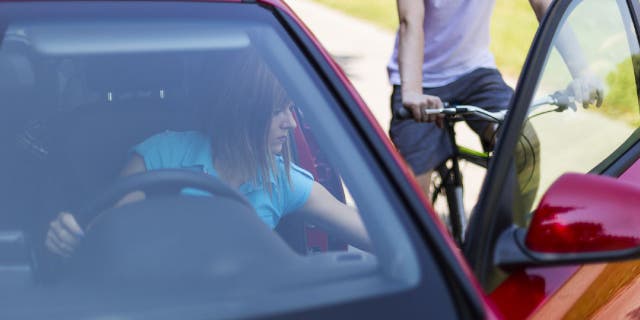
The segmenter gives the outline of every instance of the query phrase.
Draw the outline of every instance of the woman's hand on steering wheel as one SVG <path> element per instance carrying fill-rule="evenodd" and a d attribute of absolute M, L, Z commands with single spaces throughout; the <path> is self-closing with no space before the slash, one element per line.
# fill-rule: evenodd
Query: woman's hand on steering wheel
<path fill-rule="evenodd" d="M 63 257 L 67 257 L 71 256 L 84 234 L 84 232 L 72 214 L 68 212 L 60 212 L 58 215 L 50 224 L 48 232 L 46 236 L 45 243 L 46 248 L 53 253 Z"/>
<path fill-rule="evenodd" d="M 178 169 L 163 169 L 146 171 L 123 177 L 110 186 L 97 197 L 91 200 L 83 209 L 76 213 L 62 212 L 51 222 L 44 245 L 52 252 L 64 257 L 70 257 L 84 235 L 84 231 L 89 230 L 94 220 L 103 212 L 109 208 L 119 206 L 137 200 L 141 200 L 148 196 L 158 196 L 178 194 L 185 188 L 193 188 L 207 192 L 213 195 L 234 199 L 248 207 L 253 208 L 249 202 L 239 193 L 214 176 L 204 173 Z"/>

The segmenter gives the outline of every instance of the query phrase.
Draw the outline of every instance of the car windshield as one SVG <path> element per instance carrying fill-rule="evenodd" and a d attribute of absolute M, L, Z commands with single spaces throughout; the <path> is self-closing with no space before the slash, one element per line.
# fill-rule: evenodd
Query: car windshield
<path fill-rule="evenodd" d="M 331 90 L 269 8 L 249 3 L 107 2 L 21 2 L 0 4 L 0 138 L 4 149 L 0 162 L 0 314 L 32 317 L 83 318 L 150 316 L 156 318 L 212 315 L 225 318 L 277 312 L 399 292 L 415 287 L 422 277 L 411 230 L 383 180 L 384 173 L 367 152 Z M 326 226 L 295 217 L 317 217 L 331 210 L 311 200 L 336 199 L 335 212 L 352 211 L 365 227 L 369 248 L 334 235 L 330 219 Z M 63 213 L 70 213 L 85 232 L 67 258 L 46 246 L 53 223 Z M 123 201 L 141 190 L 145 194 L 134 201 Z M 318 199 L 318 185 L 328 194 Z M 312 207 L 311 214 L 297 214 Z"/>

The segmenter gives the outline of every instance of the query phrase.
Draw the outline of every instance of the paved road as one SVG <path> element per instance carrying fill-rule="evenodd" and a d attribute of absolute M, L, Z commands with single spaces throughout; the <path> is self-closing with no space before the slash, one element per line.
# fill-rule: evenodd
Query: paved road
<path fill-rule="evenodd" d="M 347 74 L 349 78 L 375 115 L 383 129 L 388 130 L 390 116 L 389 109 L 389 96 L 392 90 L 388 83 L 385 66 L 391 54 L 394 38 L 394 34 L 386 30 L 346 15 L 340 12 L 307 0 L 288 0 L 287 2 L 302 19 L 331 54 Z"/>

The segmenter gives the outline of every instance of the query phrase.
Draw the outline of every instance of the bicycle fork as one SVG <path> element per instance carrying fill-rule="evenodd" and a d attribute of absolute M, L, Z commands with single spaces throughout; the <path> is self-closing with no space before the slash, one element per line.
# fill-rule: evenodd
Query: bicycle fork
<path fill-rule="evenodd" d="M 445 129 L 447 130 L 451 144 L 453 148 L 453 154 L 450 158 L 450 168 L 446 163 L 442 166 L 440 174 L 442 178 L 449 209 L 449 220 L 451 227 L 452 235 L 455 241 L 460 245 L 464 244 L 465 233 L 467 225 L 467 220 L 464 208 L 463 195 L 463 187 L 462 176 L 459 165 L 459 153 L 457 146 L 454 127 L 456 121 L 445 121 Z"/>

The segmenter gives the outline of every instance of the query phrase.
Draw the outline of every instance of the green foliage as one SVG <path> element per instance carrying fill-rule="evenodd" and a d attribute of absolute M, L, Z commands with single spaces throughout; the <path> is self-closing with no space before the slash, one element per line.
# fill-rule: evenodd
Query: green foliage
<path fill-rule="evenodd" d="M 395 0 L 314 0 L 314 1 L 344 12 L 348 14 L 368 21 L 389 30 L 395 30 L 398 25 L 398 19 Z"/>
<path fill-rule="evenodd" d="M 530 6 L 529 1 L 523 0 L 496 0 L 496 6 L 494 10 L 491 22 L 491 49 L 494 54 L 497 66 L 506 75 L 512 77 L 518 76 L 525 60 L 533 38 L 538 26 L 538 23 L 534 13 Z"/>
<path fill-rule="evenodd" d="M 622 120 L 636 127 L 640 126 L 638 94 L 636 79 L 636 75 L 640 70 L 640 55 L 636 55 L 625 60 L 618 64 L 615 70 L 607 75 L 606 82 L 609 89 L 606 96 L 601 112 L 612 118 Z"/>

